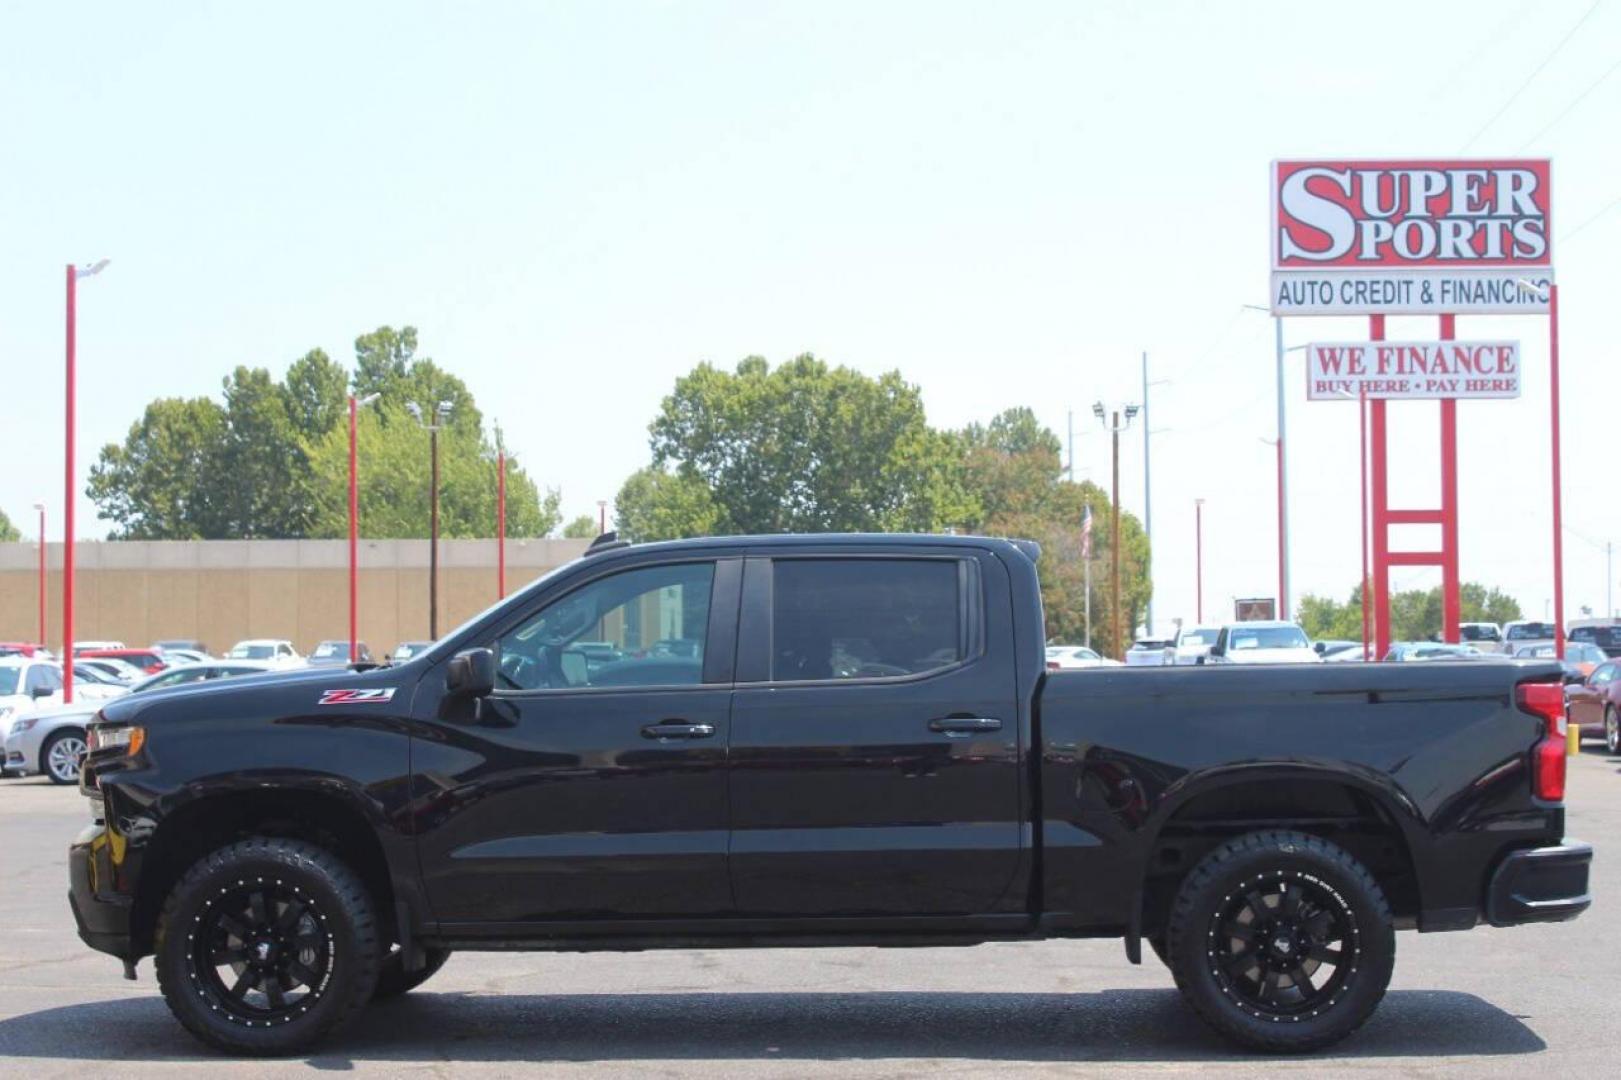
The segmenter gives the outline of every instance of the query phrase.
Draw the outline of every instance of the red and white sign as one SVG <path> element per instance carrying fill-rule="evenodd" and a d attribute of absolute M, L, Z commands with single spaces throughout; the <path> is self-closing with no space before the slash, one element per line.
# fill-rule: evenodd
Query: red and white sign
<path fill-rule="evenodd" d="M 1480 160 L 1314 160 L 1273 162 L 1271 252 L 1274 314 L 1518 313 L 1546 311 L 1546 288 L 1552 283 L 1551 166 L 1547 159 L 1488 159 Z"/>
<path fill-rule="evenodd" d="M 1520 394 L 1521 361 L 1517 341 L 1438 341 L 1416 342 L 1376 341 L 1307 344 L 1307 395 L 1309 400 L 1359 400 L 1365 395 L 1367 399 L 1472 399 L 1517 398 Z"/>

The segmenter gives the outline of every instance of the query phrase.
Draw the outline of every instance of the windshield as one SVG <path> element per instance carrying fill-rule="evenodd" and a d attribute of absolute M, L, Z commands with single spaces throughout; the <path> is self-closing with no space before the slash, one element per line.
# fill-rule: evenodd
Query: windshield
<path fill-rule="evenodd" d="M 1307 649 L 1309 645 L 1302 629 L 1293 626 L 1279 627 L 1252 627 L 1237 626 L 1231 632 L 1230 651 L 1240 651 L 1258 649 Z"/>
<path fill-rule="evenodd" d="M 1208 646 L 1213 644 L 1219 631 L 1213 628 L 1200 628 L 1186 631 L 1180 635 L 1178 644 L 1183 647 Z"/>
<path fill-rule="evenodd" d="M 1548 639 L 1555 637 L 1555 629 L 1552 623 L 1533 622 L 1509 626 L 1506 636 L 1509 641 L 1522 640 Z"/>
<path fill-rule="evenodd" d="M 232 659 L 272 659 L 275 655 L 275 646 L 271 644 L 255 644 L 243 643 L 236 646 L 229 652 L 228 657 Z"/>
<path fill-rule="evenodd" d="M 18 693 L 19 678 L 21 673 L 21 668 L 11 667 L 0 668 L 0 696 L 11 695 Z"/>
<path fill-rule="evenodd" d="M 346 656 L 348 652 L 348 642 L 324 641 L 317 645 L 311 656 L 315 658 L 327 658 L 341 655 Z"/>
<path fill-rule="evenodd" d="M 1466 624 L 1460 627 L 1460 638 L 1466 642 L 1485 641 L 1496 642 L 1502 639 L 1497 627 L 1488 625 L 1474 625 Z"/>

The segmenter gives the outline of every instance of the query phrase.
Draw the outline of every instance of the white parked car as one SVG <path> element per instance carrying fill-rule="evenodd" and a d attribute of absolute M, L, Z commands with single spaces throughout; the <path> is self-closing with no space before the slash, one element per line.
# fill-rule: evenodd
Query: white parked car
<path fill-rule="evenodd" d="M 1320 663 L 1321 659 L 1302 629 L 1293 622 L 1268 620 L 1232 623 L 1223 626 L 1206 660 L 1211 663 L 1256 664 L 1297 663 Z"/>
<path fill-rule="evenodd" d="M 1554 623 L 1538 620 L 1513 620 L 1503 624 L 1503 643 L 1500 651 L 1505 655 L 1513 656 L 1518 650 L 1545 644 L 1553 644 L 1560 632 Z"/>
<path fill-rule="evenodd" d="M 1120 661 L 1105 658 L 1089 647 L 1072 645 L 1054 645 L 1046 647 L 1046 666 L 1048 671 L 1075 670 L 1103 667 L 1115 667 L 1122 666 Z"/>
<path fill-rule="evenodd" d="M 1483 654 L 1503 653 L 1505 649 L 1502 629 L 1494 622 L 1461 622 L 1459 626 L 1461 643 L 1471 645 Z"/>
<path fill-rule="evenodd" d="M 2 758 L 5 771 L 16 773 L 43 772 L 53 783 L 68 784 L 77 782 L 80 756 L 85 752 L 85 727 L 100 706 L 100 701 L 76 700 L 73 705 L 62 706 L 59 694 L 53 707 L 40 708 L 11 718 L 8 724 L 2 722 L 4 749 Z M 127 693 L 141 693 L 220 678 L 275 670 L 277 666 L 270 662 L 218 660 L 172 667 L 141 679 Z"/>
<path fill-rule="evenodd" d="M 305 661 L 289 641 L 284 639 L 248 639 L 237 643 L 227 653 L 224 659 L 265 661 L 279 667 L 291 667 L 304 665 Z"/>
<path fill-rule="evenodd" d="M 1195 626 L 1181 628 L 1169 647 L 1166 662 L 1173 665 L 1196 665 L 1204 662 L 1220 631 L 1218 626 Z"/>

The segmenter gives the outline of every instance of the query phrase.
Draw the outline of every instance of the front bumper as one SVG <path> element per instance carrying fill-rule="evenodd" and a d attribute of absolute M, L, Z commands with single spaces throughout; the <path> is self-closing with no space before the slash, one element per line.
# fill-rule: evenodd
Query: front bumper
<path fill-rule="evenodd" d="M 1567 839 L 1553 846 L 1513 851 L 1505 857 L 1491 877 L 1487 890 L 1486 915 L 1490 925 L 1501 927 L 1534 922 L 1565 921 L 1576 917 L 1590 906 L 1589 871 L 1594 849 L 1588 843 Z"/>
<path fill-rule="evenodd" d="M 88 826 L 71 844 L 69 853 L 70 903 L 81 939 L 92 948 L 126 960 L 136 959 L 130 937 L 131 897 L 112 890 L 111 883 L 116 879 L 112 848 L 115 840 L 103 824 Z"/>

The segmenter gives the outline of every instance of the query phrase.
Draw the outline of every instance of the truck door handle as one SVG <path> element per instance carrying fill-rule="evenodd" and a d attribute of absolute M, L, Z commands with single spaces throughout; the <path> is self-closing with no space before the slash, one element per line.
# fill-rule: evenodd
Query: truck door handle
<path fill-rule="evenodd" d="M 997 718 L 978 718 L 948 717 L 931 720 L 928 725 L 931 731 L 952 734 L 965 734 L 979 732 L 996 731 L 1001 729 L 1003 723 Z"/>
<path fill-rule="evenodd" d="M 641 728 L 641 733 L 645 738 L 658 739 L 682 738 L 689 739 L 706 738 L 712 736 L 715 730 L 711 724 L 676 721 L 667 721 L 647 725 Z"/>

